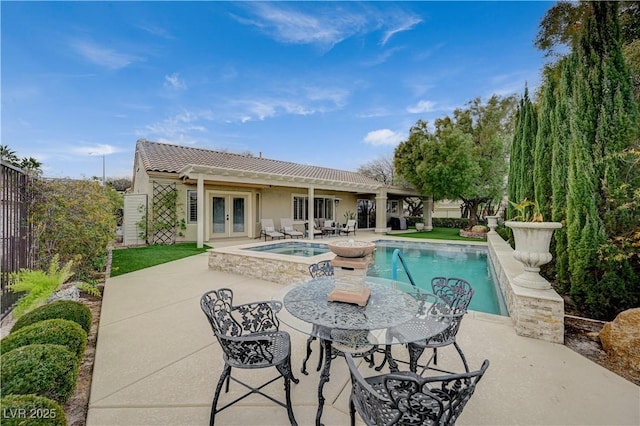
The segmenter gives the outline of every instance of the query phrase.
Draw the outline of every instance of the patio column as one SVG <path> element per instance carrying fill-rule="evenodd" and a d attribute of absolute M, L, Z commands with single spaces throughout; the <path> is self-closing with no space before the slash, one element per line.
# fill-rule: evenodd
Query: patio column
<path fill-rule="evenodd" d="M 423 199 L 423 215 L 425 227 L 425 231 L 431 231 L 433 228 L 432 222 L 433 204 L 433 197 L 428 197 L 425 199 Z"/>
<path fill-rule="evenodd" d="M 376 216 L 375 233 L 386 233 L 387 229 L 387 193 L 386 189 L 380 189 L 375 199 L 376 201 Z"/>
<path fill-rule="evenodd" d="M 199 173 L 197 180 L 197 248 L 202 248 L 204 240 L 204 226 L 205 222 L 204 213 L 205 198 L 204 187 L 204 179 L 202 173 Z"/>
<path fill-rule="evenodd" d="M 307 210 L 308 218 L 308 228 L 307 226 L 308 233 L 307 238 L 314 239 L 314 209 L 315 205 L 314 201 L 315 193 L 315 189 L 313 185 L 308 188 L 308 212 Z"/>

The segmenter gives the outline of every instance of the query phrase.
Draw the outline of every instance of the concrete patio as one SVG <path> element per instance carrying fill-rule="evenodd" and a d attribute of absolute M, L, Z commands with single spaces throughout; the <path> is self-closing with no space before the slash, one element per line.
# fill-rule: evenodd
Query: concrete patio
<path fill-rule="evenodd" d="M 207 268 L 208 254 L 203 254 L 108 279 L 103 300 L 87 422 L 89 426 L 104 425 L 207 425 L 213 393 L 223 365 L 221 351 L 199 306 L 200 296 L 209 289 L 224 287 L 233 289 L 237 303 L 269 299 L 281 288 L 279 284 L 229 273 L 212 271 Z M 459 425 L 640 425 L 640 388 L 563 346 L 516 335 L 508 318 L 470 311 L 463 322 L 458 339 L 472 369 L 479 367 L 485 358 L 490 360 L 491 365 L 459 420 Z M 309 364 L 310 376 L 299 373 L 305 350 L 307 336 L 283 326 L 291 334 L 293 372 L 301 381 L 292 387 L 295 417 L 300 425 L 314 425 L 317 403 L 317 387 L 319 375 L 314 369 L 318 358 L 317 341 Z M 289 425 L 285 409 L 259 396 L 252 396 L 216 415 L 217 425 Z M 332 365 L 331 378 L 324 390 L 326 401 L 322 422 L 326 425 L 349 425 L 348 404 L 350 385 L 346 363 L 340 357 Z M 246 380 L 259 380 L 273 376 L 273 370 L 241 371 Z M 278 398 L 284 397 L 282 381 L 278 380 L 265 389 Z M 229 394 L 221 394 L 220 405 L 241 393 L 241 386 L 232 384 Z M 454 351 L 444 349 L 439 357 L 441 364 L 458 361 Z M 362 363 L 360 368 L 364 376 L 379 374 Z M 404 351 L 399 347 L 394 349 L 400 356 Z"/>

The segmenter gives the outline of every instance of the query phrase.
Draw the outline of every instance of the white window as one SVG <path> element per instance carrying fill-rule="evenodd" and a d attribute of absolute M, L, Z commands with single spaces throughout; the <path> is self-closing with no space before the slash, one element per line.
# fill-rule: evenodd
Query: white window
<path fill-rule="evenodd" d="M 308 205 L 308 201 L 307 197 L 301 196 L 293 196 L 293 217 L 294 221 L 303 221 L 307 220 L 308 212 L 307 214 Z"/>
<path fill-rule="evenodd" d="M 315 197 L 314 202 L 314 218 L 334 219 L 334 198 Z M 296 221 L 303 221 L 308 220 L 308 197 L 304 196 L 293 196 L 293 219 Z"/>
<path fill-rule="evenodd" d="M 197 191 L 193 190 L 189 190 L 187 193 L 187 215 L 188 223 L 197 223 L 198 218 L 197 215 Z"/>

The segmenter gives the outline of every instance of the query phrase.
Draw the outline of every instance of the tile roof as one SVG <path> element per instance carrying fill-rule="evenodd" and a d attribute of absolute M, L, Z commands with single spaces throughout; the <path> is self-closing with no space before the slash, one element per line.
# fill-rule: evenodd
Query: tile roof
<path fill-rule="evenodd" d="M 318 179 L 355 184 L 374 185 L 379 186 L 381 183 L 359 173 L 269 159 L 225 152 L 148 141 L 140 138 L 137 142 L 136 151 L 140 157 L 146 170 L 151 171 L 177 173 L 184 167 L 188 165 L 195 165 L 213 167 L 302 178 Z"/>

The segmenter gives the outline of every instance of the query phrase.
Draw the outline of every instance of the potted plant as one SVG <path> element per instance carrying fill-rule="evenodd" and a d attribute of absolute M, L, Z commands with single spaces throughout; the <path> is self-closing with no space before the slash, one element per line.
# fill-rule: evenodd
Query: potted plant
<path fill-rule="evenodd" d="M 514 258 L 523 263 L 525 272 L 514 278 L 514 283 L 523 287 L 538 289 L 551 289 L 550 283 L 539 274 L 540 267 L 553 259 L 549 249 L 550 243 L 554 230 L 563 227 L 560 222 L 544 222 L 538 203 L 525 199 L 518 203 L 510 202 L 517 214 L 510 220 L 505 222 L 506 226 L 512 229 L 515 242 Z"/>

